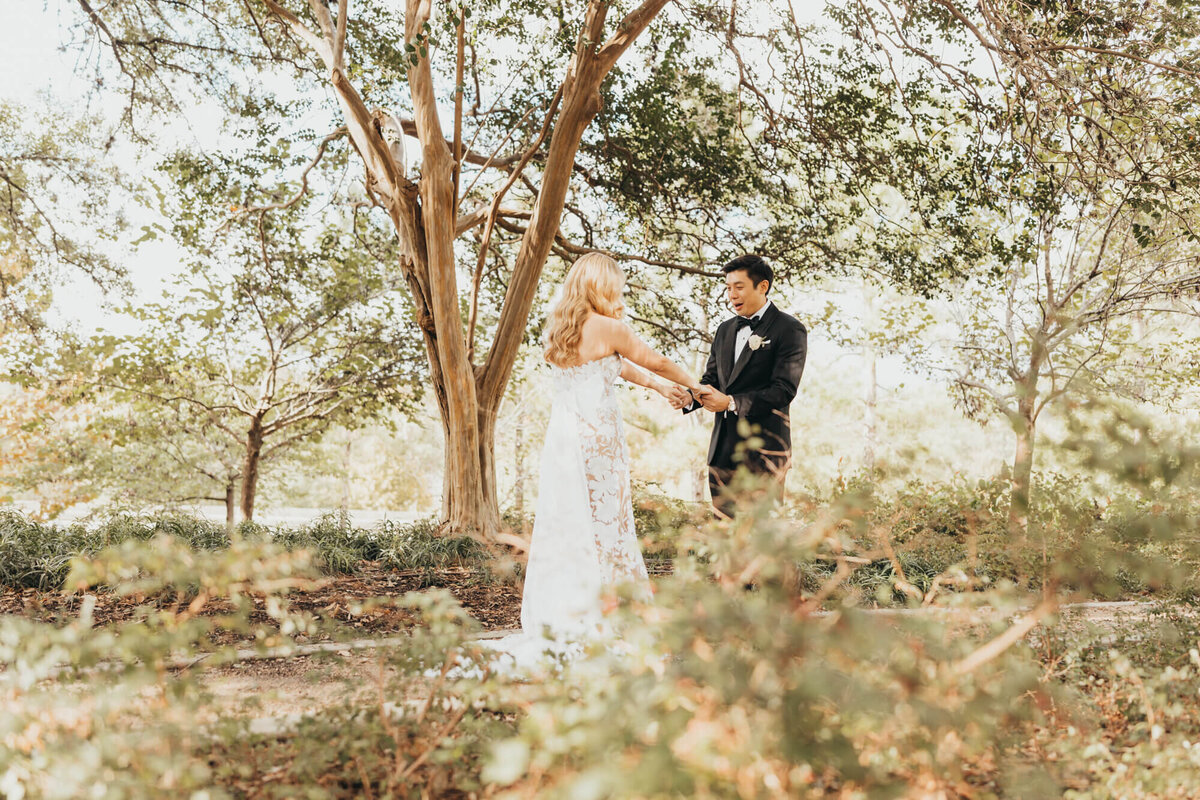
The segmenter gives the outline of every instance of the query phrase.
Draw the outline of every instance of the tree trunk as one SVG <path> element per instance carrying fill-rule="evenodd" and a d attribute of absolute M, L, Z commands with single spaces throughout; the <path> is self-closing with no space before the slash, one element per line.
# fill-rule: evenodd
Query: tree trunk
<path fill-rule="evenodd" d="M 1009 531 L 1015 537 L 1024 537 L 1027 533 L 1032 484 L 1032 470 L 1036 441 L 1037 406 L 1041 365 L 1047 362 L 1048 357 L 1043 338 L 1036 336 L 1032 340 L 1028 366 L 1023 372 L 1014 375 L 1014 388 L 1017 401 L 1016 414 L 1009 414 L 1016 436 L 1016 443 L 1012 471 L 1009 516 Z M 1046 322 L 1043 318 L 1042 332 L 1046 330 Z"/>
<path fill-rule="evenodd" d="M 475 369 L 468 357 L 457 288 L 455 250 L 457 199 L 455 191 L 456 162 L 447 145 L 441 128 L 431 68 L 425 57 L 408 72 L 417 135 L 422 147 L 421 178 L 419 184 L 419 240 L 423 243 L 429 290 L 428 312 L 432 315 L 436 353 L 429 356 L 440 365 L 440 375 L 433 376 L 444 394 L 439 399 L 446 449 L 445 495 L 447 502 L 445 526 L 450 532 L 477 534 L 488 537 L 497 530 L 499 516 L 494 494 L 494 475 L 485 475 L 485 460 L 490 460 L 494 441 L 481 433 L 483 415 L 476 389 Z M 421 4 L 408 0 L 405 21 L 405 41 L 415 40 L 426 18 L 420 16 Z M 407 205 L 393 217 L 410 218 L 415 207 Z M 397 229 L 403 240 L 407 231 Z"/>
<path fill-rule="evenodd" d="M 343 473 L 342 500 L 342 510 L 348 514 L 350 507 L 351 467 L 352 441 L 351 434 L 347 431 L 347 440 L 344 450 Z"/>
<path fill-rule="evenodd" d="M 867 344 L 864 354 L 866 373 L 865 414 L 865 429 L 864 468 L 871 473 L 875 470 L 876 464 L 878 413 L 877 395 L 878 391 L 877 368 L 877 356 L 875 348 Z"/>
<path fill-rule="evenodd" d="M 877 350 L 871 335 L 881 329 L 881 322 L 877 307 L 875 286 L 869 281 L 864 281 L 862 288 L 864 307 L 865 328 L 868 334 L 863 348 L 864 364 L 864 375 L 866 383 L 864 399 L 865 408 L 864 425 L 865 439 L 863 457 L 863 467 L 869 472 L 873 472 L 876 466 L 877 448 L 878 409 Z"/>
<path fill-rule="evenodd" d="M 483 502 L 489 516 L 485 519 L 489 526 L 487 530 L 498 531 L 500 524 L 495 453 L 495 432 L 499 402 L 496 407 L 481 409 L 479 417 L 479 470 L 482 481 L 481 490 Z"/>
<path fill-rule="evenodd" d="M 500 516 L 497 495 L 494 451 L 495 445 L 495 414 L 478 410 L 470 440 L 478 444 L 472 452 L 464 446 L 464 432 L 447 418 L 446 412 L 442 411 L 442 425 L 444 449 L 443 494 L 443 526 L 447 532 L 479 535 L 490 539 L 499 529 Z"/>
<path fill-rule="evenodd" d="M 1023 537 L 1027 531 L 1032 483 L 1032 469 L 1036 440 L 1036 422 L 1034 416 L 1034 397 L 1031 392 L 1019 398 L 1017 414 L 1013 421 L 1016 435 L 1016 444 L 1012 469 L 1009 520 L 1009 529 L 1011 534 Z"/>
<path fill-rule="evenodd" d="M 445 520 L 448 530 L 481 534 L 488 539 L 500 529 L 494 451 L 495 419 L 525 331 L 540 276 L 558 228 L 575 157 L 583 132 L 600 107 L 599 78 L 593 74 L 580 81 L 576 72 L 576 83 L 564 92 L 565 101 L 551 137 L 547 165 L 527 233 L 523 237 L 498 321 L 496 336 L 485 364 L 477 370 L 467 359 L 453 278 L 455 265 L 453 253 L 454 218 L 450 192 L 432 190 L 435 181 L 447 191 L 453 184 L 447 150 L 439 133 L 430 137 L 421 181 L 424 225 L 431 273 L 451 276 L 433 283 L 433 313 L 445 391 L 443 422 L 446 447 Z M 423 127 L 418 114 L 418 128 L 436 129 L 436 116 Z M 416 99 L 425 85 L 410 80 Z M 575 60 L 595 67 L 586 56 Z M 440 239 L 443 249 L 433 246 Z M 440 258 L 442 269 L 434 269 Z M 434 227 L 439 216 L 444 222 Z"/>
<path fill-rule="evenodd" d="M 245 461 L 242 473 L 243 477 L 241 497 L 241 509 L 243 520 L 253 520 L 253 515 L 262 449 L 264 437 L 262 419 L 258 417 L 253 417 L 247 435 Z"/>
<path fill-rule="evenodd" d="M 515 478 L 514 487 L 514 506 L 517 517 L 522 517 L 525 512 L 525 482 L 526 478 L 525 467 L 525 425 L 527 414 L 524 403 L 518 409 L 514 441 Z"/>
<path fill-rule="evenodd" d="M 226 485 L 225 496 L 226 522 L 226 530 L 228 535 L 232 536 L 235 528 L 235 514 L 236 510 L 235 493 L 235 486 L 232 480 Z"/>

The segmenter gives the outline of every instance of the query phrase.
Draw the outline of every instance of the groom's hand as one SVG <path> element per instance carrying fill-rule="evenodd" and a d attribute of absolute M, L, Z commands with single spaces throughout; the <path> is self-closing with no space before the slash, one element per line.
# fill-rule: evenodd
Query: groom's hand
<path fill-rule="evenodd" d="M 728 408 L 729 402 L 729 396 L 712 387 L 707 386 L 703 386 L 704 393 L 698 395 L 698 399 L 706 410 L 714 412 L 719 412 L 724 411 Z"/>

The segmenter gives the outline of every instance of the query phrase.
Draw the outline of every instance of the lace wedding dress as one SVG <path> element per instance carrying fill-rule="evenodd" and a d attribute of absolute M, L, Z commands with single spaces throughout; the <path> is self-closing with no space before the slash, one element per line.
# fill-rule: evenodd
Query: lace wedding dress
<path fill-rule="evenodd" d="M 572 368 L 551 367 L 553 382 L 552 408 L 542 453 L 535 518 L 521 608 L 522 633 L 491 641 L 488 645 L 512 657 L 518 668 L 534 667 L 548 653 L 560 653 L 607 632 L 604 617 L 605 595 L 617 585 L 629 582 L 644 600 L 650 597 L 649 579 L 635 533 L 630 487 L 628 451 L 614 387 L 622 366 L 621 356 L 614 354 Z"/>

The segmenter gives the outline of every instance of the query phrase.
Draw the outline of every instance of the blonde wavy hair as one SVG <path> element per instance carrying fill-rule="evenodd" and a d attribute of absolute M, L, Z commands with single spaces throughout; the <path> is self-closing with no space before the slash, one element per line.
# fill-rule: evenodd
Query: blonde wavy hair
<path fill-rule="evenodd" d="M 549 363 L 562 367 L 572 366 L 578 363 L 583 324 L 591 312 L 613 318 L 621 318 L 624 306 L 621 298 L 625 280 L 624 273 L 615 261 L 604 254 L 593 252 L 580 257 L 570 269 L 564 283 L 561 300 L 552 312 L 547 327 L 545 357 Z"/>

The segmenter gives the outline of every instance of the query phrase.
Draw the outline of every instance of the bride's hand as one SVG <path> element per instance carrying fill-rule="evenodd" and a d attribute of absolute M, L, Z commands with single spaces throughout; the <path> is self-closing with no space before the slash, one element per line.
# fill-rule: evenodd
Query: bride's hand
<path fill-rule="evenodd" d="M 693 399 L 686 389 L 680 386 L 672 384 L 664 384 L 660 391 L 663 397 L 668 400 L 673 409 L 678 410 L 690 404 Z"/>

